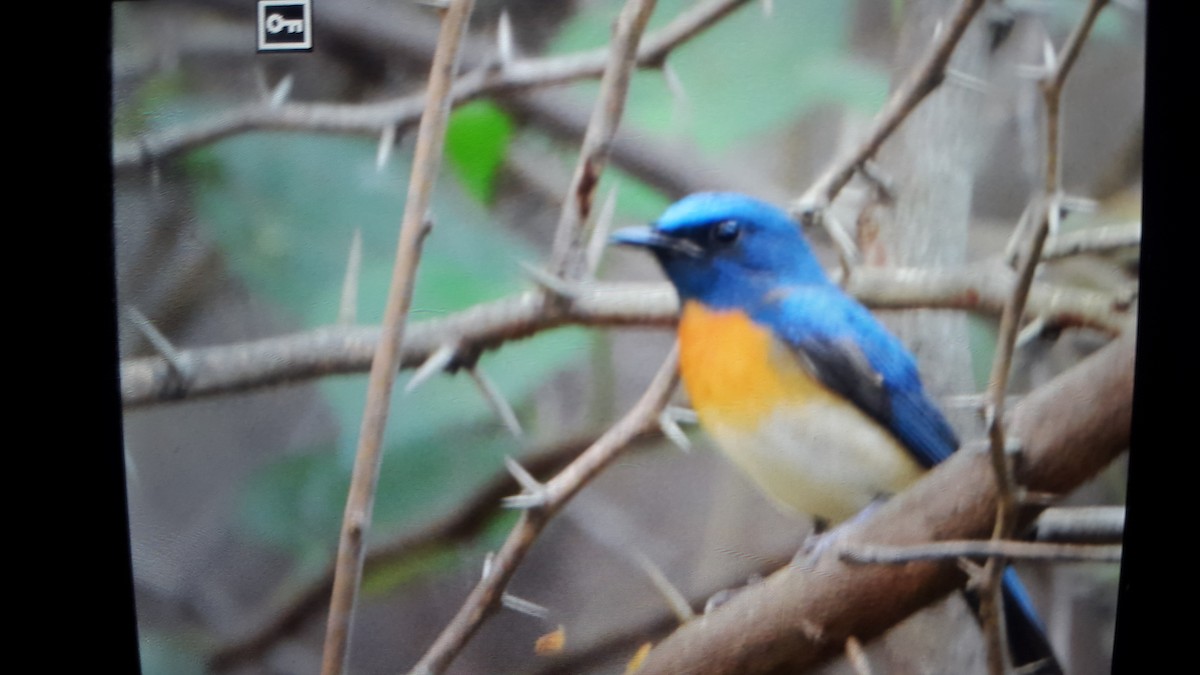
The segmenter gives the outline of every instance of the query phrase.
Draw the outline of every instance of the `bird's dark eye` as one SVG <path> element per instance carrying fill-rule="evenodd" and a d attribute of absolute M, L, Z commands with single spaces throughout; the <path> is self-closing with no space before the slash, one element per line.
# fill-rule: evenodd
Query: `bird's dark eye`
<path fill-rule="evenodd" d="M 729 244 L 735 241 L 739 236 L 741 232 L 741 223 L 735 220 L 725 220 L 715 224 L 712 229 L 712 237 L 715 242 L 722 244 Z"/>

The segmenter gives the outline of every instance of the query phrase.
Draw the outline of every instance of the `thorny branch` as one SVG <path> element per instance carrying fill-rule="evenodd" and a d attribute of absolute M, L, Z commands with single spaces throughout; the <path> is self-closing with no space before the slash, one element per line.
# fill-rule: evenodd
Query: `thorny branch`
<path fill-rule="evenodd" d="M 299 333 L 222 346 L 178 350 L 177 361 L 187 366 L 188 378 L 182 379 L 162 355 L 128 359 L 121 364 L 122 397 L 127 409 L 167 402 L 243 391 L 330 375 L 363 372 L 368 368 L 378 340 L 379 328 L 330 326 Z M 674 292 L 665 284 L 588 282 L 580 285 L 561 312 L 545 313 L 542 292 L 528 291 L 435 319 L 415 323 L 407 330 L 399 367 L 416 369 L 444 344 L 459 344 L 459 355 L 481 352 L 567 324 L 600 327 L 639 326 L 673 327 L 678 308 Z M 997 264 L 983 263 L 957 269 L 866 268 L 856 271 L 847 290 L 874 309 L 942 308 L 999 315 L 1015 281 L 1012 271 Z M 1034 283 L 1027 306 L 1050 325 L 1093 328 L 1115 336 L 1130 322 L 1127 299 L 1099 292 Z"/>
<path fill-rule="evenodd" d="M 875 120 L 866 138 L 854 149 L 838 160 L 809 187 L 802 197 L 792 203 L 791 210 L 794 216 L 804 221 L 818 221 L 830 230 L 835 242 L 839 242 L 843 262 L 858 258 L 853 251 L 845 250 L 851 240 L 837 229 L 823 214 L 856 172 L 862 170 L 866 163 L 873 158 L 883 144 L 929 93 L 935 90 L 945 78 L 947 65 L 956 47 L 985 0 L 963 0 L 936 38 L 926 54 L 904 81 L 893 93 Z"/>
<path fill-rule="evenodd" d="M 302 130 L 315 132 L 377 135 L 389 129 L 402 128 L 417 121 L 427 104 L 424 91 L 386 101 L 360 104 L 314 104 L 258 102 L 218 114 L 211 118 L 141 135 L 136 139 L 113 142 L 113 169 L 122 170 L 144 165 L 238 134 L 259 130 Z M 483 96 L 504 94 L 601 76 L 610 55 L 607 47 L 574 54 L 513 59 L 496 67 L 485 64 L 458 77 L 451 91 L 452 105 L 459 105 Z M 660 67 L 669 53 L 749 0 L 710 0 L 683 12 L 663 28 L 645 37 L 638 49 L 635 63 L 641 68 Z"/>
<path fill-rule="evenodd" d="M 1042 259 L 1042 253 L 1048 237 L 1059 217 L 1062 198 L 1061 175 L 1060 105 L 1064 85 L 1097 16 L 1108 0 L 1091 0 L 1082 18 L 1057 56 L 1050 50 L 1051 62 L 1046 64 L 1049 71 L 1040 84 L 1045 112 L 1045 145 L 1043 185 L 1040 194 L 1035 195 L 1028 212 L 1036 214 L 1037 226 L 1031 234 L 1019 264 L 1018 280 L 1001 316 L 997 346 L 987 392 L 988 403 L 987 418 L 990 456 L 999 497 L 993 539 L 1009 539 L 1015 530 L 1019 497 L 1007 446 L 1004 422 L 1004 408 L 1009 376 L 1018 335 L 1035 273 Z M 1002 675 L 1008 666 L 1003 610 L 1000 594 L 1005 563 L 1003 557 L 991 557 L 986 563 L 983 576 L 985 582 L 980 592 L 982 613 L 987 638 L 989 671 L 994 675 Z"/>
<path fill-rule="evenodd" d="M 710 675 L 797 672 L 841 651 L 848 636 L 869 640 L 921 607 L 962 585 L 962 576 L 953 562 L 926 562 L 901 565 L 849 565 L 829 554 L 809 565 L 791 565 L 745 590 L 701 620 L 690 622 L 654 646 L 638 675 L 665 675 L 684 672 L 694 675 Z M 1129 446 L 1133 385 L 1134 336 L 1127 333 L 1075 366 L 1028 394 L 1008 418 L 1009 433 L 1026 441 L 1025 460 L 1030 489 L 1051 493 L 1067 492 L 1095 475 Z M 987 458 L 979 453 L 957 452 L 910 488 L 884 503 L 872 516 L 843 531 L 838 547 L 864 544 L 910 545 L 945 539 L 974 539 L 987 535 L 996 516 L 996 487 Z"/>
<path fill-rule="evenodd" d="M 450 92 L 458 65 L 461 44 L 475 0 L 452 0 L 445 13 L 428 85 L 428 92 L 419 130 L 392 278 L 385 307 L 381 336 L 372 360 L 367 395 L 335 563 L 334 577 L 322 659 L 322 675 L 339 675 L 348 663 L 350 634 L 355 606 L 360 589 L 366 537 L 370 526 L 382 454 L 382 444 L 393 386 L 396 377 L 422 242 L 429 226 L 427 213 L 443 155 L 444 138 L 450 111 Z"/>
<path fill-rule="evenodd" d="M 601 91 L 585 133 L 579 157 L 561 212 L 553 243 L 549 271 L 551 275 L 568 279 L 577 277 L 587 243 L 586 237 L 596 189 L 608 160 L 609 149 L 624 111 L 630 80 L 636 59 L 639 40 L 655 6 L 654 0 L 630 1 L 619 15 L 609 50 L 609 59 L 601 84 Z"/>
<path fill-rule="evenodd" d="M 505 587 L 549 520 L 588 482 L 615 459 L 634 437 L 657 427 L 659 414 L 668 402 L 677 382 L 677 350 L 673 349 L 642 396 L 629 412 L 565 469 L 543 486 L 537 498 L 537 504 L 524 509 L 520 519 L 499 551 L 492 559 L 479 583 L 467 598 L 459 611 L 410 673 L 414 675 L 424 675 L 442 672 L 459 652 L 487 616 L 496 610 Z"/>
<path fill-rule="evenodd" d="M 368 551 L 364 560 L 364 575 L 426 551 L 433 550 L 472 540 L 500 510 L 501 499 L 515 490 L 518 485 L 508 473 L 501 472 L 485 482 L 471 494 L 461 500 L 450 512 L 392 540 L 373 547 Z M 332 564 L 327 570 L 280 602 L 253 628 L 242 632 L 237 639 L 221 645 L 208 659 L 209 666 L 216 671 L 224 671 L 259 656 L 283 638 L 296 632 L 304 621 L 317 612 L 325 610 L 333 580 L 334 570 Z M 596 441 L 596 434 L 563 440 L 543 449 L 531 451 L 522 456 L 522 465 L 538 479 L 548 479 Z M 647 434 L 634 440 L 630 445 L 654 438 L 654 429 Z"/>
<path fill-rule="evenodd" d="M 381 340 L 378 328 L 339 328 L 203 350 L 180 350 L 177 358 L 188 366 L 184 379 L 159 357 L 135 359 L 121 365 L 125 406 L 234 391 L 334 373 L 363 371 L 376 350 L 393 341 L 396 349 L 389 371 L 418 365 L 437 348 L 456 342 L 471 354 L 563 324 L 604 325 L 671 325 L 676 307 L 668 288 L 588 284 L 573 292 L 561 312 L 548 312 L 543 293 L 529 292 L 411 327 L 402 345 L 399 338 Z M 1056 203 L 1051 198 L 1018 280 L 989 271 L 862 270 L 853 276 L 851 291 L 875 307 L 931 306 L 1020 315 L 1025 308 L 1062 325 L 1087 325 L 1118 334 L 1127 322 L 1121 301 L 1098 293 L 1058 289 L 1032 283 L 1032 276 Z M 485 617 L 497 608 L 506 583 L 547 520 L 635 436 L 655 427 L 658 415 L 675 385 L 674 355 L 664 365 L 639 403 L 574 463 L 546 485 L 536 506 L 527 509 L 477 588 L 413 672 L 441 672 Z M 424 93 L 373 105 L 251 105 L 194 126 L 180 127 L 114 145 L 114 164 L 119 168 L 141 165 L 251 129 L 295 129 L 373 134 L 412 123 L 428 103 Z M 792 208 L 804 215 L 819 214 L 928 93 L 940 84 L 953 49 L 982 0 L 964 0 L 928 54 L 882 110 L 868 139 L 824 174 Z M 454 80 L 443 102 L 447 107 L 481 96 L 601 75 L 609 49 L 568 56 L 509 60 L 497 67 L 481 67 Z M 661 67 L 671 50 L 746 1 L 717 0 L 695 6 L 657 33 L 645 37 L 632 62 L 642 67 Z M 1047 195 L 1057 195 L 1057 97 L 1093 18 L 1104 2 L 1098 1 L 1065 49 L 1055 73 L 1044 83 L 1053 148 L 1048 150 Z M 993 407 L 1000 419 L 1004 387 Z M 996 542 L 996 553 L 1005 554 L 1007 542 Z M 1126 232 L 1118 245 L 1130 245 Z"/>

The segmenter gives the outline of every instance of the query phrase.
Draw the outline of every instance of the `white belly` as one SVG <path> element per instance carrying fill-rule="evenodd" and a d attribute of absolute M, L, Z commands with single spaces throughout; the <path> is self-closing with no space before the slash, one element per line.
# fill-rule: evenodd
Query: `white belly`
<path fill-rule="evenodd" d="M 714 420 L 706 421 L 705 427 L 727 456 L 756 482 L 763 491 L 784 507 L 837 523 L 854 515 L 878 497 L 898 492 L 916 480 L 924 470 L 893 437 L 867 416 L 855 409 L 829 402 L 804 405 L 782 405 L 763 419 L 755 432 L 749 432 L 744 426 L 724 424 Z"/>

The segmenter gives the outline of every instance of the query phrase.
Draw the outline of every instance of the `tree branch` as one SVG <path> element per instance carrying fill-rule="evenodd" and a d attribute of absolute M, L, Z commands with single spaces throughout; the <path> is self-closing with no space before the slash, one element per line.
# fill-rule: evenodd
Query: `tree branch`
<path fill-rule="evenodd" d="M 229 110 L 199 122 L 178 125 L 162 131 L 146 133 L 135 139 L 113 141 L 113 169 L 120 171 L 161 161 L 171 156 L 235 135 L 252 131 L 296 130 L 356 134 L 374 136 L 390 128 L 404 127 L 417 121 L 426 105 L 426 92 L 421 92 L 381 102 L 357 104 L 290 104 L 272 105 L 268 102 L 258 102 Z M 483 96 L 494 95 L 600 77 L 608 60 L 609 48 L 601 48 L 576 54 L 514 59 L 499 67 L 483 64 L 457 78 L 451 91 L 452 105 L 458 105 Z M 639 67 L 655 67 L 662 63 L 668 53 L 744 4 L 748 0 L 709 0 L 682 13 L 666 26 L 646 36 L 637 52 L 636 62 Z"/>
<path fill-rule="evenodd" d="M 322 661 L 322 675 L 340 675 L 348 663 L 350 630 L 361 581 L 366 536 L 370 526 L 382 453 L 382 444 L 394 382 L 396 377 L 422 242 L 428 231 L 427 212 L 442 159 L 445 134 L 451 106 L 450 92 L 457 70 L 461 44 L 475 0 L 452 0 L 444 16 L 428 85 L 428 93 L 416 145 L 394 268 L 386 304 L 381 334 L 372 362 L 360 432 L 339 541 Z"/>
<path fill-rule="evenodd" d="M 186 367 L 187 379 L 180 377 L 167 360 L 158 355 L 128 359 L 121 364 L 122 397 L 127 409 L 159 403 L 232 393 L 330 375 L 365 372 L 379 340 L 378 327 L 334 327 L 228 345 L 178 350 L 177 361 Z M 678 309 L 675 293 L 666 283 L 589 283 L 578 285 L 567 304 L 555 313 L 545 311 L 546 296 L 537 290 L 478 305 L 439 319 L 416 322 L 408 329 L 400 358 L 400 368 L 417 368 L 444 344 L 460 343 L 459 353 L 478 353 L 564 325 L 604 327 L 639 326 L 673 327 Z M 940 308 L 999 314 L 1011 292 L 1014 276 L 1009 268 L 990 263 L 980 263 L 955 270 L 861 269 L 851 279 L 847 290 L 869 306 L 878 309 Z M 1093 291 L 1035 283 L 1029 299 L 1029 310 L 1053 325 L 1095 328 L 1115 336 L 1132 320 L 1124 299 Z"/>
<path fill-rule="evenodd" d="M 859 169 L 876 154 L 882 145 L 926 96 L 938 87 L 944 79 L 946 67 L 955 48 L 975 15 L 983 4 L 983 0 L 963 0 L 953 15 L 942 27 L 940 34 L 936 36 L 925 57 L 894 92 L 878 115 L 867 137 L 858 146 L 834 163 L 791 207 L 794 216 L 804 219 L 819 218 Z"/>
<path fill-rule="evenodd" d="M 505 587 L 547 523 L 583 486 L 614 460 L 632 439 L 657 427 L 658 417 L 674 390 L 677 380 L 677 349 L 673 349 L 643 395 L 630 411 L 575 460 L 543 487 L 537 498 L 537 504 L 525 509 L 504 544 L 488 566 L 482 579 L 469 595 L 459 611 L 412 670 L 412 675 L 427 675 L 443 672 L 486 618 L 497 609 Z"/>
<path fill-rule="evenodd" d="M 1043 185 L 1041 193 L 1035 196 L 1028 213 L 1037 214 L 1038 224 L 1030 234 L 1028 244 L 1019 266 L 1017 281 L 1001 315 L 995 355 L 987 389 L 989 452 L 999 497 L 993 539 L 1010 538 L 1016 527 L 1018 502 L 1004 425 L 1005 398 L 1019 331 L 1023 320 L 1035 273 L 1042 260 L 1042 253 L 1051 230 L 1059 218 L 1062 197 L 1061 176 L 1060 104 L 1063 86 L 1097 16 L 1108 0 L 1091 0 L 1083 17 L 1050 67 L 1050 71 L 1041 84 L 1046 117 L 1046 138 Z M 1007 669 L 1007 654 L 1001 595 L 1002 576 L 1006 565 L 1002 557 L 993 557 L 987 561 L 983 575 L 986 580 L 980 593 L 980 610 L 988 627 L 989 671 L 994 675 L 1002 675 Z"/>
<path fill-rule="evenodd" d="M 951 561 L 899 565 L 848 565 L 833 555 L 824 555 L 809 568 L 790 567 L 749 588 L 701 620 L 685 625 L 651 651 L 638 675 L 658 675 L 686 672 L 691 675 L 744 674 L 794 672 L 840 652 L 848 636 L 868 640 L 965 582 L 962 572 Z M 1129 445 L 1133 382 L 1134 338 L 1130 332 L 1030 394 L 1013 411 L 1007 432 L 1024 443 L 1022 481 L 1032 489 L 1052 493 L 1066 493 L 1101 470 Z M 845 544 L 908 545 L 947 539 L 974 539 L 989 535 L 995 519 L 997 494 L 986 455 L 960 450 L 918 482 L 841 535 Z"/>

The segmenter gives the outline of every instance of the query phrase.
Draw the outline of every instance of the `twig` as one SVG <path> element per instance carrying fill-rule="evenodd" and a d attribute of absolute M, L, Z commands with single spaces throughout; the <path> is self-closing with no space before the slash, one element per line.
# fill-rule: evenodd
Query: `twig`
<path fill-rule="evenodd" d="M 1042 260 L 1050 260 L 1088 253 L 1102 253 L 1125 248 L 1139 247 L 1141 240 L 1141 222 L 1124 224 L 1099 226 L 1059 235 L 1050 238 L 1044 247 Z"/>
<path fill-rule="evenodd" d="M 989 452 L 999 497 L 993 539 L 1008 539 L 1015 530 L 1018 504 L 1015 493 L 1015 482 L 1006 447 L 1007 443 L 1004 426 L 1005 400 L 1012 360 L 1026 304 L 1047 237 L 1060 215 L 1061 179 L 1060 105 L 1063 86 L 1097 16 L 1108 0 L 1091 0 L 1083 17 L 1052 64 L 1050 73 L 1041 83 L 1046 119 L 1044 182 L 1041 193 L 1027 211 L 1037 222 L 1019 266 L 1018 280 L 1001 316 L 996 352 L 987 390 L 988 398 L 987 431 L 990 442 Z M 1002 675 L 1008 666 L 1003 609 L 1000 592 L 1005 563 L 1001 556 L 987 560 L 984 573 L 985 585 L 980 591 L 981 607 L 988 647 L 988 671 L 994 675 Z"/>
<path fill-rule="evenodd" d="M 655 645 L 637 675 L 716 675 L 797 672 L 843 650 L 845 639 L 852 635 L 865 642 L 882 633 L 913 612 L 961 586 L 963 576 L 953 561 L 936 561 L 898 565 L 847 565 L 833 556 L 822 556 L 811 566 L 789 566 L 746 589 L 700 621 L 689 622 Z M 1031 393 L 1012 411 L 1010 434 L 1025 439 L 1026 475 L 1030 489 L 1049 493 L 1065 493 L 1094 476 L 1128 447 L 1132 412 L 1134 336 L 1128 333 Z M 902 546 L 938 539 L 975 539 L 988 536 L 996 515 L 996 491 L 988 458 L 978 453 L 957 452 L 936 467 L 911 488 L 895 496 L 843 534 L 842 546 L 865 542 Z"/>
<path fill-rule="evenodd" d="M 213 347 L 179 350 L 179 359 L 189 365 L 190 377 L 185 386 L 172 376 L 169 362 L 157 356 L 128 359 L 121 364 L 122 403 L 128 408 L 237 392 L 330 375 L 367 371 L 381 332 L 377 327 L 326 327 L 289 335 Z M 541 291 L 528 291 L 435 319 L 417 322 L 408 328 L 401 355 L 401 368 L 419 368 L 441 349 L 481 352 L 564 325 L 603 326 L 674 326 L 678 310 L 676 295 L 666 283 L 592 283 L 573 285 L 571 301 L 561 312 L 544 312 L 545 297 Z M 960 268 L 939 270 L 863 268 L 855 271 L 847 290 L 870 307 L 878 309 L 941 308 L 999 315 L 1012 292 L 1014 273 L 1002 265 L 982 263 Z M 1114 335 L 1120 333 L 1131 319 L 1125 299 L 1094 291 L 1035 283 L 1027 307 L 1052 325 L 1089 327 Z"/>
<path fill-rule="evenodd" d="M 340 537 L 322 659 L 322 675 L 337 675 L 344 671 L 348 659 L 350 631 L 362 573 L 366 534 L 370 525 L 381 458 L 382 440 L 387 421 L 390 398 L 398 369 L 404 333 L 422 242 L 428 230 L 428 211 L 434 183 L 441 163 L 445 132 L 450 110 L 450 90 L 457 68 L 461 44 L 473 6 L 473 0 L 452 0 L 444 16 L 429 80 L 427 101 L 419 130 L 393 273 L 386 304 L 381 336 L 372 363 L 362 423 Z"/>
<path fill-rule="evenodd" d="M 942 541 L 910 546 L 894 546 L 862 545 L 843 548 L 839 554 L 844 561 L 859 563 L 893 564 L 958 557 L 1019 559 L 1058 562 L 1120 562 L 1122 546 L 1118 545 L 1098 545 L 1064 544 L 989 539 L 982 540 Z"/>
<path fill-rule="evenodd" d="M 385 569 L 398 562 L 426 552 L 473 540 L 501 510 L 500 500 L 517 488 L 513 478 L 507 471 L 499 471 L 463 499 L 449 512 L 413 531 L 405 533 L 368 551 L 364 563 L 364 573 L 368 575 L 375 569 Z M 333 581 L 333 568 L 331 564 L 320 576 L 305 584 L 279 603 L 252 628 L 241 630 L 238 638 L 221 646 L 208 658 L 209 667 L 219 672 L 258 657 L 269 648 L 297 630 L 308 617 L 326 608 Z M 522 456 L 522 466 L 536 477 L 549 478 L 596 441 L 596 435 L 565 439 Z M 633 443 L 649 441 L 657 436 L 651 431 L 637 439 Z"/>
<path fill-rule="evenodd" d="M 657 0 L 628 0 L 617 19 L 598 98 L 594 107 L 567 194 L 563 203 L 553 243 L 548 270 L 551 275 L 573 280 L 578 277 L 592 222 L 591 213 L 595 192 L 607 162 L 612 139 L 620 123 L 637 54 L 638 44 L 655 6 Z"/>
<path fill-rule="evenodd" d="M 1035 523 L 1032 535 L 1037 541 L 1104 543 L 1120 543 L 1123 538 L 1125 522 L 1125 506 L 1111 506 L 1109 507 L 1069 507 L 1049 508 L 1041 514 Z"/>
<path fill-rule="evenodd" d="M 390 128 L 401 129 L 416 122 L 426 106 L 426 92 L 422 92 L 386 101 L 363 104 L 309 104 L 287 103 L 275 107 L 259 102 L 228 110 L 200 122 L 183 124 L 160 131 L 144 134 L 135 139 L 115 141 L 113 147 L 113 168 L 119 171 L 158 162 L 168 157 L 235 135 L 257 130 L 299 130 L 367 135 L 373 137 Z M 602 76 L 608 57 L 608 48 L 601 48 L 575 54 L 530 58 L 516 58 L 500 70 L 482 67 L 463 74 L 454 84 L 451 94 L 453 106 L 484 96 L 512 92 Z M 637 56 L 638 67 L 655 67 L 672 51 L 749 0 L 711 0 L 687 10 L 661 29 L 646 37 Z"/>
<path fill-rule="evenodd" d="M 922 60 L 911 72 L 907 78 L 893 93 L 877 117 L 869 133 L 862 143 L 837 161 L 791 206 L 793 215 L 804 220 L 819 219 L 864 162 L 874 157 L 882 145 L 926 96 L 938 87 L 945 77 L 947 65 L 954 50 L 975 15 L 983 4 L 983 0 L 964 0 L 948 20 Z"/>
<path fill-rule="evenodd" d="M 667 403 L 677 381 L 677 350 L 673 349 L 642 396 L 629 412 L 574 461 L 543 486 L 544 498 L 539 507 L 526 509 L 501 548 L 494 557 L 489 572 L 470 593 L 459 611 L 412 670 L 413 675 L 430 675 L 444 671 L 489 614 L 494 612 L 508 582 L 546 524 L 581 488 L 617 457 L 632 439 L 656 427 L 658 414 Z"/>

